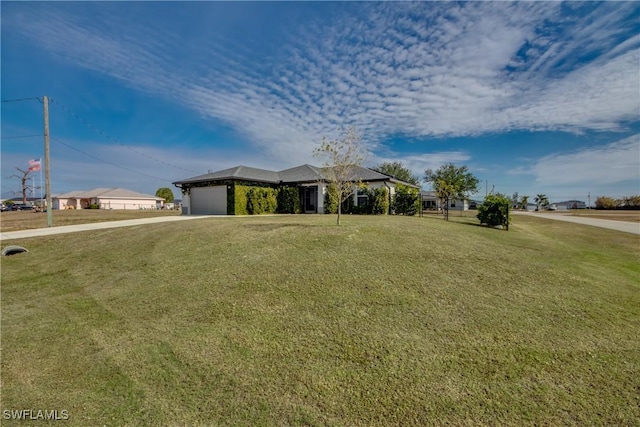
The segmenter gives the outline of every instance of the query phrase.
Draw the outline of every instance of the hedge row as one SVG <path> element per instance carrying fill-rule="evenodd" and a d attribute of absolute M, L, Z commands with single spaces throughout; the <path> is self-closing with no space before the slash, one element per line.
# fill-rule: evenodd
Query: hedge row
<path fill-rule="evenodd" d="M 367 196 L 367 203 L 363 206 L 355 206 L 353 195 L 350 195 L 342 204 L 342 213 L 349 214 L 371 214 L 376 215 L 387 214 L 390 208 L 389 199 L 389 194 L 387 188 L 377 188 L 375 189 L 361 189 L 359 194 Z M 324 198 L 324 212 L 327 214 L 333 214 L 337 213 L 337 204 L 332 201 L 336 198 L 330 196 L 330 192 L 335 191 L 333 187 L 329 186 Z"/>
<path fill-rule="evenodd" d="M 277 213 L 301 213 L 299 191 L 297 187 L 282 187 L 278 189 L 269 187 L 243 185 L 235 184 L 231 188 L 227 195 L 228 214 L 243 215 L 253 215 Z"/>

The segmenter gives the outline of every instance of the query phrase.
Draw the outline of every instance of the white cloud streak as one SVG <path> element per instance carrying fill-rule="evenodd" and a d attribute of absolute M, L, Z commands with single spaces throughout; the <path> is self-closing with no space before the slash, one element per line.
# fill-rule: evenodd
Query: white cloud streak
<path fill-rule="evenodd" d="M 12 15 L 2 23 L 63 60 L 122 81 L 130 87 L 174 101 L 203 115 L 229 124 L 255 144 L 273 166 L 288 165 L 308 161 L 316 139 L 340 126 L 357 125 L 373 148 L 391 134 L 402 134 L 414 137 L 461 136 L 513 130 L 563 130 L 573 132 L 589 130 L 619 130 L 625 121 L 637 120 L 640 110 L 639 64 L 640 60 L 640 39 L 634 34 L 625 37 L 623 22 L 639 8 L 633 3 L 569 5 L 577 11 L 571 15 L 563 14 L 560 2 L 499 2 L 429 3 L 385 3 L 326 6 L 336 14 L 326 22 L 304 22 L 287 37 L 275 35 L 282 48 L 271 47 L 267 56 L 257 49 L 205 31 L 187 50 L 198 54 L 181 59 L 185 44 L 190 44 L 158 23 L 132 27 L 111 12 L 98 8 L 90 21 L 53 7 L 39 7 L 29 16 Z M 433 155 L 404 158 L 417 171 L 433 165 Z M 205 12 L 211 5 L 204 3 L 195 6 Z"/>
<path fill-rule="evenodd" d="M 576 152 L 556 154 L 545 156 L 537 161 L 531 170 L 535 177 L 536 184 L 543 186 L 564 186 L 578 184 L 592 184 L 603 185 L 616 183 L 629 180 L 635 180 L 640 187 L 640 133 L 601 147 L 584 149 Z"/>

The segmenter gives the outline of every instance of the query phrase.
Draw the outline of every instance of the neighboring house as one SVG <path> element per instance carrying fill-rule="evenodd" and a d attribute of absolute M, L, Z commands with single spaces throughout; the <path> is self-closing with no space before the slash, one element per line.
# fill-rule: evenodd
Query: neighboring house
<path fill-rule="evenodd" d="M 130 210 L 149 209 L 157 209 L 161 208 L 164 199 L 151 195 L 141 193 L 121 188 L 96 188 L 96 189 L 85 191 L 74 191 L 62 194 L 52 196 L 53 208 L 62 210 L 67 209 L 89 209 L 91 205 L 98 206 L 99 209 L 126 209 Z"/>
<path fill-rule="evenodd" d="M 421 195 L 422 207 L 423 210 L 437 210 L 441 209 L 441 202 L 436 195 L 435 191 L 423 191 L 419 194 Z M 449 201 L 449 210 L 469 210 L 469 202 L 470 201 L 466 200 L 453 199 Z"/>
<path fill-rule="evenodd" d="M 274 171 L 243 166 L 239 166 L 190 178 L 172 183 L 182 190 L 182 214 L 215 215 L 235 215 L 235 208 L 233 203 L 236 185 L 242 185 L 277 188 L 281 186 L 293 186 L 299 189 L 301 213 L 324 213 L 324 196 L 329 184 L 326 176 L 322 168 L 307 164 L 280 171 Z M 396 184 L 403 184 L 415 188 L 419 187 L 363 167 L 353 167 L 353 181 L 360 181 L 370 189 L 379 188 L 387 188 L 391 199 L 395 193 Z M 358 191 L 354 187 L 354 206 L 365 203 L 364 197 L 358 198 Z"/>
<path fill-rule="evenodd" d="M 561 210 L 582 209 L 586 209 L 586 204 L 584 201 L 572 200 L 567 200 L 569 201 L 564 201 L 555 203 L 557 210 Z"/>

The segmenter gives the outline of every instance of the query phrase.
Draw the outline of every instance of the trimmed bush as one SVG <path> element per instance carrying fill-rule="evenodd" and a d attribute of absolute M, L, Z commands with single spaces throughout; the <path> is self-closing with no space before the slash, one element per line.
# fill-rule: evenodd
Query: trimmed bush
<path fill-rule="evenodd" d="M 298 214 L 301 212 L 300 193 L 300 189 L 297 187 L 290 187 L 286 186 L 279 189 L 277 195 L 277 212 L 284 214 Z"/>
<path fill-rule="evenodd" d="M 416 215 L 420 208 L 419 191 L 418 189 L 406 186 L 407 185 L 397 184 L 396 189 L 396 193 L 393 200 L 392 207 L 394 214 L 399 215 L 407 215 L 411 216 Z"/>
<path fill-rule="evenodd" d="M 247 210 L 250 215 L 257 215 L 267 213 L 276 213 L 277 207 L 277 190 L 272 188 L 252 187 L 247 191 Z"/>
<path fill-rule="evenodd" d="M 377 188 L 368 190 L 368 197 L 367 212 L 368 214 L 381 215 L 387 214 L 389 210 L 389 201 L 388 192 L 386 188 Z"/>
<path fill-rule="evenodd" d="M 477 218 L 480 220 L 481 224 L 485 224 L 492 227 L 503 226 L 508 229 L 509 219 L 508 212 L 511 201 L 507 196 L 500 194 L 489 194 L 484 200 L 484 202 L 478 208 Z"/>
<path fill-rule="evenodd" d="M 234 184 L 228 193 L 227 207 L 228 205 L 228 214 L 237 215 L 248 215 L 247 206 L 247 193 L 252 187 L 242 185 Z M 231 208 L 234 211 L 230 212 Z"/>

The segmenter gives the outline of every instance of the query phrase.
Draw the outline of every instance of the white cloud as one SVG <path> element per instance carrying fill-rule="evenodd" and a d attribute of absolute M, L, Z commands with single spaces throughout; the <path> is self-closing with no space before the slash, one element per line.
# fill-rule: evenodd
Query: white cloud
<path fill-rule="evenodd" d="M 290 31 L 290 39 L 277 38 L 274 42 L 282 45 L 265 56 L 258 48 L 209 32 L 191 43 L 154 21 L 137 27 L 98 7 L 90 20 L 46 6 L 29 16 L 2 18 L 15 30 L 64 61 L 117 78 L 135 89 L 163 97 L 207 116 L 224 121 L 254 143 L 260 154 L 276 165 L 284 159 L 290 164 L 308 161 L 316 139 L 340 126 L 357 125 L 373 146 L 389 135 L 400 133 L 418 137 L 472 135 L 509 130 L 618 130 L 622 121 L 637 119 L 640 106 L 638 41 L 631 35 L 627 40 L 621 39 L 621 23 L 635 8 L 632 4 L 570 5 L 589 12 L 563 16 L 561 3 L 499 2 L 436 3 L 381 3 L 326 6 L 331 11 L 341 11 L 327 24 L 305 22 Z M 580 64 L 576 59 L 586 53 L 594 53 L 594 59 Z M 564 25 L 561 34 L 548 30 L 556 25 Z M 195 6 L 204 11 L 211 6 L 205 3 Z M 184 49 L 197 55 L 184 57 Z M 599 59 L 594 52 L 607 52 Z M 405 159 L 417 165 L 419 159 Z"/>
<path fill-rule="evenodd" d="M 594 185 L 613 184 L 624 181 L 633 180 L 640 184 L 640 133 L 632 136 L 598 148 L 587 148 L 573 153 L 555 154 L 543 157 L 536 162 L 531 171 L 535 176 L 535 182 L 541 186 L 562 186 L 578 184 L 590 184 Z"/>

